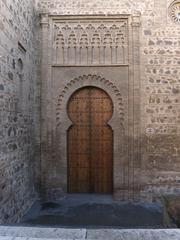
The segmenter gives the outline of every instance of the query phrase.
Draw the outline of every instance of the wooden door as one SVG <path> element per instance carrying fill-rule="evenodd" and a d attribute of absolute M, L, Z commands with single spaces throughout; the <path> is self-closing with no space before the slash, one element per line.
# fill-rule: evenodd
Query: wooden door
<path fill-rule="evenodd" d="M 68 190 L 72 193 L 111 193 L 113 186 L 113 133 L 111 127 L 107 123 L 113 115 L 113 104 L 108 94 L 104 91 L 95 87 L 85 87 L 75 92 L 71 97 L 68 104 L 68 114 L 74 125 L 68 130 Z"/>

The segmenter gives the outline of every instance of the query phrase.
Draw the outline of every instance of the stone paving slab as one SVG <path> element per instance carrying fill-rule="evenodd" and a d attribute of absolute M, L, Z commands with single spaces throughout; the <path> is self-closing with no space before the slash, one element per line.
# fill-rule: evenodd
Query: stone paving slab
<path fill-rule="evenodd" d="M 12 237 L 8 236 L 4 237 L 5 236 L 0 236 L 0 240 L 43 240 L 46 238 L 34 238 L 20 237 Z M 80 240 L 78 239 L 69 239 L 55 238 L 48 238 L 48 240 L 56 240 L 54 239 L 63 240 Z"/>
<path fill-rule="evenodd" d="M 43 239 L 52 240 L 57 240 L 55 239 L 62 240 L 180 240 L 180 230 L 176 229 L 164 229 L 160 230 L 142 229 L 129 229 L 125 230 L 121 229 L 91 229 L 93 230 L 87 229 L 72 229 L 50 228 L 43 228 L 11 227 L 0 227 L 0 240 L 45 240 Z"/>
<path fill-rule="evenodd" d="M 85 239 L 86 235 L 86 230 L 84 229 L 73 229 L 53 228 L 39 228 L 33 227 L 35 228 L 29 227 L 0 227 L 0 236 L 5 236 L 20 237 L 31 238 L 29 239 L 36 238 L 41 238 L 48 239 L 48 240 L 52 238 L 55 239 L 66 239 L 66 240 L 70 239 L 77 240 L 81 240 Z"/>
<path fill-rule="evenodd" d="M 11 236 L 6 237 L 8 236 L 4 237 L 0 236 L 0 240 L 43 240 L 46 238 L 34 238 L 20 237 L 9 237 Z M 78 239 L 69 239 L 55 238 L 48 238 L 48 240 L 56 240 L 54 239 L 63 240 L 80 240 Z"/>
<path fill-rule="evenodd" d="M 6 237 L 0 236 L 0 240 L 14 240 L 14 238 L 12 237 L 8 237 L 10 236 Z"/>
<path fill-rule="evenodd" d="M 122 230 L 108 229 L 104 230 L 100 229 L 102 230 L 88 230 L 87 233 L 87 239 L 90 240 L 135 240 L 180 240 L 180 230 L 155 230 L 143 230 L 139 229 L 135 230 Z"/>

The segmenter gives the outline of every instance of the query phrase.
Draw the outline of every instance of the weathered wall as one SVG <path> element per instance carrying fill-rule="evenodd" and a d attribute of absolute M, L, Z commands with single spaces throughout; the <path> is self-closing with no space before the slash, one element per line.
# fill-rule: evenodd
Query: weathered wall
<path fill-rule="evenodd" d="M 39 152 L 38 148 L 39 138 L 39 118 L 38 114 L 39 102 L 39 86 L 37 74 L 38 58 L 38 34 L 36 14 L 34 6 L 34 1 L 30 0 L 1 0 L 0 3 L 0 223 L 17 222 L 33 203 L 35 196 L 35 190 L 34 185 L 35 174 L 34 170 L 39 166 L 35 162 L 39 158 L 34 154 Z"/>
<path fill-rule="evenodd" d="M 151 200 L 154 196 L 169 193 L 175 194 L 179 193 L 180 177 L 180 126 L 180 83 L 179 79 L 180 69 L 180 38 L 180 24 L 172 21 L 168 14 L 168 8 L 172 1 L 168 0 L 124 0 L 120 1 L 116 0 L 92 0 L 70 1 L 62 0 L 41 0 L 37 1 L 29 0 L 1 0 L 0 7 L 0 127 L 0 223 L 14 222 L 18 220 L 31 205 L 34 201 L 35 193 L 34 185 L 38 182 L 37 175 L 45 185 L 46 172 L 39 173 L 39 114 L 40 110 L 39 101 L 39 90 L 38 73 L 40 69 L 38 65 L 38 34 L 37 13 L 49 13 L 54 15 L 133 14 L 140 13 L 140 51 L 139 78 L 141 86 L 141 100 L 134 104 L 142 106 L 140 116 L 141 122 L 140 136 L 141 150 L 135 154 L 132 164 L 129 168 L 129 174 L 134 174 L 133 178 L 136 183 L 136 189 L 131 185 L 126 186 L 127 190 L 139 190 L 141 199 Z M 52 139 L 51 127 L 55 121 L 49 113 L 47 128 L 48 142 L 45 146 L 49 146 Z M 42 90 L 42 105 L 49 105 L 46 101 L 46 83 L 51 84 L 45 72 L 42 79 L 45 83 Z M 56 148 L 50 149 L 46 148 L 43 153 L 42 158 L 54 159 Z M 43 64 L 42 73 L 52 68 L 47 59 L 42 59 Z M 52 48 L 48 48 L 48 39 L 45 39 L 44 53 L 51 55 Z M 46 33 L 48 28 L 48 14 L 43 22 Z M 53 92 L 48 93 L 48 97 L 54 97 Z M 42 139 L 46 142 L 46 136 L 42 134 Z M 56 163 L 56 167 L 61 170 L 61 166 Z M 38 8 L 36 13 L 34 2 Z M 64 180 L 62 175 L 58 178 Z M 52 152 L 49 156 L 45 153 Z M 52 177 L 52 186 L 54 181 Z"/>
<path fill-rule="evenodd" d="M 179 193 L 180 179 L 180 147 L 179 142 L 180 130 L 179 126 L 180 120 L 180 83 L 179 79 L 180 67 L 180 50 L 179 52 L 180 41 L 179 37 L 180 33 L 180 25 L 172 21 L 168 14 L 168 8 L 172 1 L 168 0 L 125 0 L 121 1 L 115 0 L 100 0 L 96 1 L 88 0 L 75 1 L 57 0 L 52 1 L 42 0 L 37 3 L 39 13 L 47 13 L 55 15 L 74 15 L 105 14 L 126 14 L 141 13 L 140 44 L 140 69 L 141 97 L 140 103 L 141 107 L 141 151 L 138 156 L 141 161 L 141 166 L 132 166 L 135 170 L 133 174 L 139 185 L 140 194 L 141 198 L 151 200 L 153 196 L 170 193 L 174 194 Z"/>
<path fill-rule="evenodd" d="M 180 131 L 179 127 L 180 113 L 179 103 L 180 99 L 179 91 L 180 84 L 179 80 L 180 62 L 180 53 L 179 49 L 180 43 L 180 24 L 171 20 L 168 13 L 168 8 L 172 1 L 155 1 L 155 8 L 153 12 L 154 18 L 150 17 L 147 26 L 142 29 L 142 35 L 141 60 L 142 64 L 141 69 L 141 76 L 143 89 L 142 96 L 142 159 L 143 179 L 142 183 L 144 187 L 145 192 L 149 192 L 149 195 L 155 194 L 159 195 L 164 194 L 179 194 L 180 172 L 180 143 L 179 139 Z"/>

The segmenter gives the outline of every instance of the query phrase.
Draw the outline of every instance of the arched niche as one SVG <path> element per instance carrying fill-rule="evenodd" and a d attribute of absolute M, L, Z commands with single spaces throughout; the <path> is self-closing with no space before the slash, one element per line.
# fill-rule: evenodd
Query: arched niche
<path fill-rule="evenodd" d="M 124 185 L 125 166 L 125 162 L 127 155 L 124 150 L 125 140 L 124 121 L 123 100 L 121 94 L 111 81 L 107 80 L 100 76 L 94 75 L 84 75 L 77 78 L 73 79 L 65 86 L 63 90 L 59 91 L 60 93 L 56 99 L 56 120 L 55 143 L 56 152 L 55 155 L 55 159 L 58 164 L 56 164 L 56 177 L 60 176 L 59 181 L 57 188 L 60 188 L 62 192 L 67 193 L 67 178 L 68 180 L 67 171 L 67 132 L 72 123 L 69 117 L 67 112 L 67 108 L 68 102 L 72 94 L 76 91 L 81 88 L 90 86 L 99 88 L 105 91 L 109 95 L 112 100 L 114 108 L 113 114 L 111 118 L 108 123 L 111 127 L 113 131 L 113 163 L 114 161 L 113 170 L 113 193 L 115 193 L 114 189 L 122 189 Z"/>

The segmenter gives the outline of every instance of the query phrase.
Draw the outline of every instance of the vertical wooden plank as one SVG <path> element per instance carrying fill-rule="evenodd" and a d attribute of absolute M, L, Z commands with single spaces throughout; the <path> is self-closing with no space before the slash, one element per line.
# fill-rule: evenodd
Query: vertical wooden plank
<path fill-rule="evenodd" d="M 69 192 L 83 192 L 106 193 L 111 193 L 113 185 L 113 138 L 112 129 L 107 124 L 108 120 L 111 118 L 113 111 L 112 101 L 108 95 L 101 89 L 93 87 L 86 87 L 74 93 L 69 102 L 68 107 L 68 113 L 70 118 L 73 122 L 73 126 L 69 129 L 68 136 L 68 141 L 69 181 Z"/>

